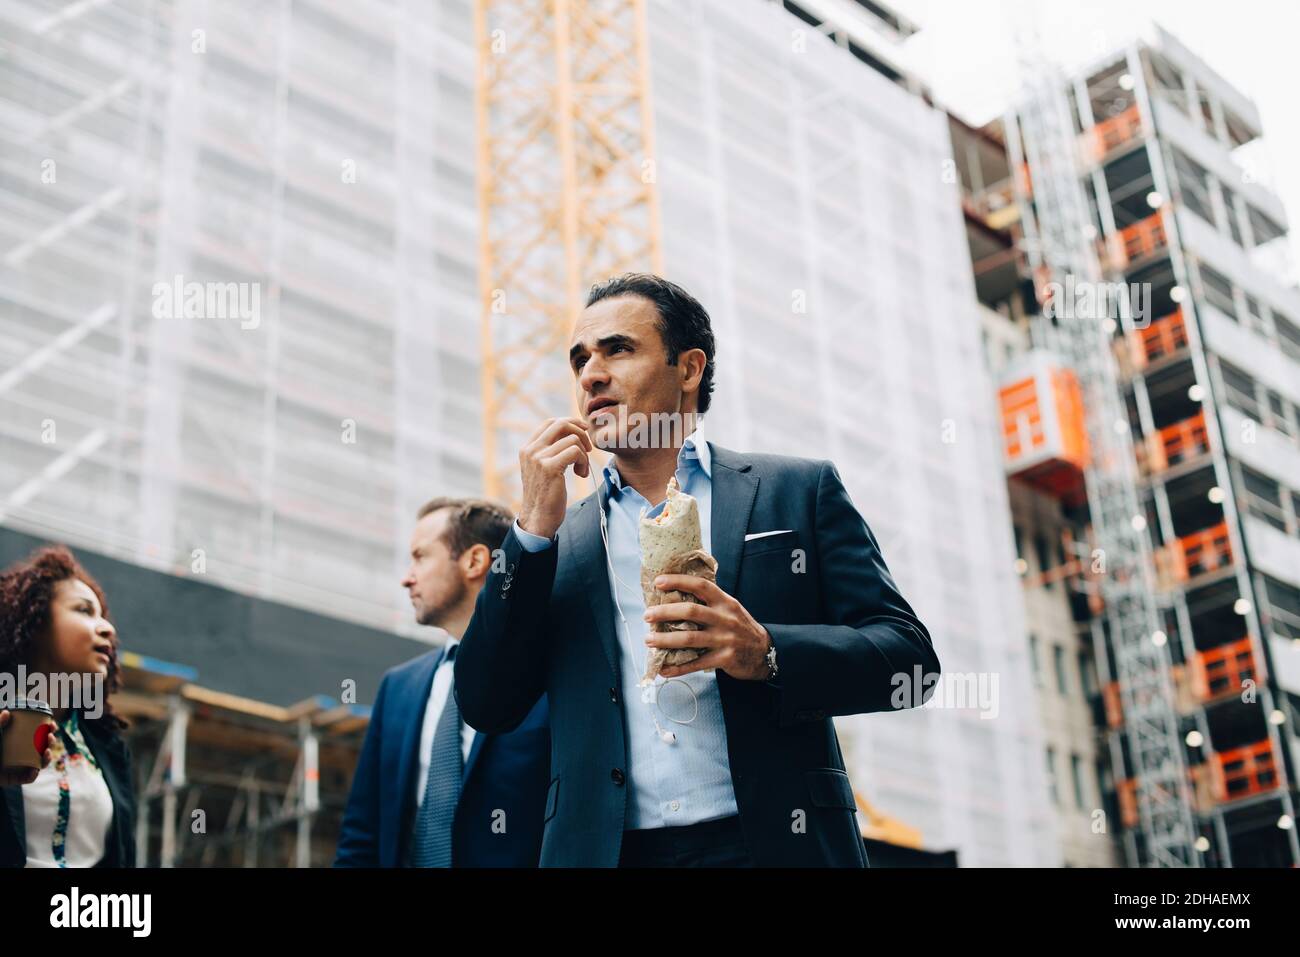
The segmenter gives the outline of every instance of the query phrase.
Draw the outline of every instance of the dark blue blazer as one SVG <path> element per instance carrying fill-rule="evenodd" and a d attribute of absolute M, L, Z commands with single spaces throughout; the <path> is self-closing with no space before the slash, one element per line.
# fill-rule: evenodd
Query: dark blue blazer
<path fill-rule="evenodd" d="M 380 684 L 340 832 L 335 867 L 400 867 L 416 807 L 414 793 L 421 731 L 433 679 L 445 651 L 439 648 L 387 672 Z M 453 867 L 536 867 L 539 859 L 546 788 L 549 777 L 550 743 L 547 699 L 542 697 L 515 730 L 503 735 L 476 734 L 466 764 L 453 835 Z"/>
<path fill-rule="evenodd" d="M 940 667 L 929 633 L 899 592 L 867 524 L 852 503 L 832 462 L 762 454 L 739 454 L 712 443 L 711 545 L 718 563 L 717 584 L 765 626 L 776 649 L 779 672 L 774 682 L 738 680 L 717 672 L 733 787 L 747 849 L 758 866 L 867 866 L 865 850 L 855 818 L 855 800 L 832 717 L 918 706 L 932 692 Z M 619 647 L 599 525 L 603 487 L 569 509 L 552 548 L 529 554 L 511 531 L 502 545 L 507 560 L 489 573 L 455 663 L 455 691 L 465 720 L 479 730 L 498 734 L 523 725 L 539 698 L 549 701 L 554 756 L 546 804 L 541 866 L 617 866 L 626 818 L 628 757 Z M 898 679 L 913 683 L 915 668 L 923 677 L 914 695 L 899 695 Z M 778 532 L 748 540 L 745 535 Z"/>

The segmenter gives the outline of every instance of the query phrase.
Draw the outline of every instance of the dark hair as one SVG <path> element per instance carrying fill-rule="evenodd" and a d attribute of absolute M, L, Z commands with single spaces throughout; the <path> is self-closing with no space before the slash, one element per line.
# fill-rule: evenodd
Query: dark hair
<path fill-rule="evenodd" d="M 633 295 L 649 300 L 656 307 L 659 318 L 659 330 L 666 350 L 668 366 L 676 366 L 680 352 L 697 348 L 705 351 L 706 361 L 698 392 L 698 411 L 701 415 L 708 410 L 714 385 L 715 358 L 715 341 L 709 315 L 701 303 L 682 287 L 657 275 L 645 273 L 627 273 L 593 285 L 585 302 L 588 307 L 603 299 Z"/>
<path fill-rule="evenodd" d="M 467 549 L 476 544 L 482 544 L 492 550 L 500 546 L 511 528 L 514 518 L 508 508 L 492 501 L 471 498 L 437 497 L 423 505 L 416 516 L 419 520 L 433 512 L 443 509 L 451 509 L 445 541 L 453 558 L 457 558 Z"/>
<path fill-rule="evenodd" d="M 52 546 L 36 550 L 26 559 L 13 564 L 0 573 L 0 672 L 16 675 L 19 664 L 28 665 L 39 641 L 47 634 L 51 620 L 51 607 L 56 586 L 66 580 L 79 580 L 85 583 L 97 597 L 104 617 L 108 619 L 108 606 L 102 588 L 85 570 L 65 546 Z M 118 658 L 118 640 L 115 634 L 112 641 L 114 647 L 104 688 L 110 695 L 120 688 L 120 668 Z M 113 731 L 128 725 L 114 713 L 109 702 L 105 700 L 101 719 Z"/>

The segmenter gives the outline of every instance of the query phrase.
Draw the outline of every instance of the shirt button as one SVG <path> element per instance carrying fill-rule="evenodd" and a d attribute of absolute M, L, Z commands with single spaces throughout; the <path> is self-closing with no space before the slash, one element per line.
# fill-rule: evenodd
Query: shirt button
<path fill-rule="evenodd" d="M 618 768 L 614 768 L 611 772 L 611 780 L 617 785 L 622 786 L 625 780 L 624 772 Z"/>
<path fill-rule="evenodd" d="M 670 810 L 674 811 L 678 811 L 680 808 L 680 802 L 676 800 L 672 800 L 669 805 Z"/>

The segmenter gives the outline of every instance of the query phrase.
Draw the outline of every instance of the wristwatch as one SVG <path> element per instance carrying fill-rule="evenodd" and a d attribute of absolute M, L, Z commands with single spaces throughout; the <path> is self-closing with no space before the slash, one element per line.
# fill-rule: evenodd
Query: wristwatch
<path fill-rule="evenodd" d="M 776 648 L 769 635 L 769 647 L 766 653 L 765 658 L 768 668 L 768 673 L 765 680 L 770 682 L 776 678 L 778 673 L 778 667 L 776 657 Z"/>

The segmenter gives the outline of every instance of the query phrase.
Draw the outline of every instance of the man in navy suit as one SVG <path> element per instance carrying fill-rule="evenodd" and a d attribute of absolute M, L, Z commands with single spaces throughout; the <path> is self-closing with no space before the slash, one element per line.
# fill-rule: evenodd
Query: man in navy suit
<path fill-rule="evenodd" d="M 692 422 L 709 408 L 715 344 L 707 311 L 686 290 L 655 275 L 620 276 L 592 289 L 568 348 L 581 416 L 542 422 L 521 451 L 522 505 L 503 546 L 504 561 L 489 574 L 455 665 L 457 695 L 466 720 L 484 733 L 502 733 L 521 726 L 544 694 L 550 704 L 554 763 L 547 794 L 541 866 L 867 866 L 850 786 L 832 717 L 918 706 L 938 679 L 939 662 L 929 635 L 894 583 L 874 537 L 829 461 L 736 452 L 706 440 Z M 717 560 L 716 582 L 694 575 L 668 574 L 651 583 L 666 595 L 646 611 L 640 580 L 639 521 L 669 517 L 670 479 L 697 502 L 703 548 Z M 704 649 L 703 656 L 664 669 L 649 687 L 642 687 L 649 655 L 653 649 Z M 567 469 L 596 480 L 593 494 L 567 507 Z M 598 476 L 587 458 L 595 446 L 615 453 Z M 692 622 L 699 629 L 650 633 L 653 623 Z"/>
<path fill-rule="evenodd" d="M 418 623 L 441 628 L 448 636 L 445 646 L 389 671 L 380 684 L 341 829 L 335 867 L 432 867 L 455 866 L 537 867 L 539 857 L 545 794 L 549 773 L 550 741 L 546 698 L 539 698 L 510 733 L 484 735 L 462 721 L 452 690 L 456 652 L 494 558 L 494 552 L 511 528 L 511 514 L 494 503 L 470 499 L 436 498 L 421 508 L 411 540 L 411 563 L 402 584 L 408 590 Z"/>

